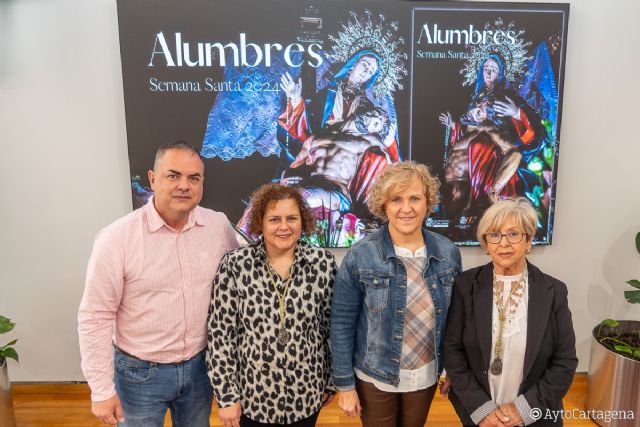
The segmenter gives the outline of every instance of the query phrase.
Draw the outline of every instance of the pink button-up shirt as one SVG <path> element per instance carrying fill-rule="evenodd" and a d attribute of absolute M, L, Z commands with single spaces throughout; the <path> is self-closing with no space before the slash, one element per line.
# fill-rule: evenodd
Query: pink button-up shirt
<path fill-rule="evenodd" d="M 205 208 L 197 207 L 190 213 L 187 224 L 179 233 L 168 226 L 155 209 L 152 199 L 149 203 L 113 223 L 98 233 L 88 265 L 85 289 L 78 314 L 80 345 L 83 372 L 92 390 L 92 401 L 105 400 L 115 395 L 112 338 L 123 351 L 141 359 L 161 363 L 173 363 L 189 359 L 205 348 L 206 342 L 208 308 L 211 298 L 211 285 L 221 258 L 227 251 L 238 247 L 234 232 L 225 215 Z"/>

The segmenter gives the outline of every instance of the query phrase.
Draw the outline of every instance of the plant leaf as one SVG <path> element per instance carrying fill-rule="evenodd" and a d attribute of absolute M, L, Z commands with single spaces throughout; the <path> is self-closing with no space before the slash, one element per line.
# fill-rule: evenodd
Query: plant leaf
<path fill-rule="evenodd" d="M 11 358 L 15 360 L 17 362 L 19 362 L 19 358 L 18 354 L 14 348 L 7 348 L 1 351 L 0 352 L 0 356 L 7 358 Z"/>
<path fill-rule="evenodd" d="M 640 233 L 639 231 L 636 235 L 635 239 L 635 243 L 637 251 L 640 255 Z"/>
<path fill-rule="evenodd" d="M 634 279 L 627 281 L 626 283 L 638 289 L 640 289 L 640 280 Z"/>
<path fill-rule="evenodd" d="M 602 326 L 614 328 L 618 327 L 620 324 L 620 322 L 616 320 L 612 319 L 606 319 L 601 322 L 601 324 Z"/>
<path fill-rule="evenodd" d="M 640 303 L 640 290 L 637 290 L 633 291 L 625 291 L 624 294 L 625 298 L 629 303 L 638 304 Z"/>
<path fill-rule="evenodd" d="M 616 351 L 627 354 L 633 354 L 633 351 L 631 347 L 627 345 L 615 345 L 614 347 Z"/>
<path fill-rule="evenodd" d="M 636 358 L 640 359 L 640 349 L 636 349 L 635 351 L 634 349 L 633 356 Z"/>
<path fill-rule="evenodd" d="M 9 319 L 5 317 L 0 315 L 0 334 L 2 334 L 6 333 L 10 331 L 15 327 L 15 323 L 14 323 Z"/>
<path fill-rule="evenodd" d="M 16 339 L 15 339 L 11 341 L 2 347 L 0 347 L 0 349 L 4 349 L 8 347 L 16 344 L 18 340 Z"/>

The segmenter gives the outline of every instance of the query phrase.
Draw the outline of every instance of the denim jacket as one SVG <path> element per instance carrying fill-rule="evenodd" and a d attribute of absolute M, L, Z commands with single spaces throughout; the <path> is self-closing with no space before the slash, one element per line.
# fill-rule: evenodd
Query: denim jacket
<path fill-rule="evenodd" d="M 354 367 L 378 381 L 395 386 L 399 383 L 400 360 L 403 339 L 407 291 L 407 274 L 402 260 L 396 256 L 388 229 L 387 224 L 352 247 L 347 253 L 340 267 L 335 280 L 331 314 L 331 332 L 333 367 L 333 380 L 338 389 L 347 390 L 355 386 Z M 427 262 L 422 273 L 433 301 L 436 318 L 436 354 L 438 373 L 442 373 L 442 345 L 448 309 L 451 298 L 454 279 L 461 271 L 461 257 L 458 248 L 447 238 L 423 229 L 427 252 Z"/>

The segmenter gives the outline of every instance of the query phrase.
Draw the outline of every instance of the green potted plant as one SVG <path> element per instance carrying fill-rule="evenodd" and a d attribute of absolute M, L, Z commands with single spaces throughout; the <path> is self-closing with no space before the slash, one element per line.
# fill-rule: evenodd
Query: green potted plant
<path fill-rule="evenodd" d="M 19 361 L 19 357 L 17 351 L 12 347 L 17 343 L 17 339 L 15 339 L 0 347 L 0 365 L 6 364 L 6 359 L 10 358 Z M 0 334 L 4 334 L 9 332 L 14 329 L 15 325 L 11 320 L 5 317 L 0 315 Z"/>
<path fill-rule="evenodd" d="M 15 338 L 6 344 L 0 346 L 0 425 L 10 427 L 15 427 L 15 419 L 12 402 L 11 391 L 11 386 L 9 381 L 7 363 L 7 359 L 13 359 L 19 362 L 19 357 L 14 347 L 17 341 Z M 10 319 L 0 315 L 0 334 L 4 334 L 9 332 L 14 329 L 15 325 Z"/>
<path fill-rule="evenodd" d="M 640 321 L 606 319 L 593 329 L 593 334 L 588 378 L 589 382 L 587 408 L 594 414 L 617 413 L 617 420 L 610 417 L 591 417 L 595 422 L 602 426 L 614 427 L 629 426 L 635 426 L 640 409 L 640 401 L 636 398 L 638 383 L 640 379 Z M 637 290 L 626 290 L 624 294 L 626 301 L 635 304 L 640 303 L 640 280 L 634 279 L 625 282 Z M 636 250 L 640 255 L 640 232 L 635 235 Z"/>

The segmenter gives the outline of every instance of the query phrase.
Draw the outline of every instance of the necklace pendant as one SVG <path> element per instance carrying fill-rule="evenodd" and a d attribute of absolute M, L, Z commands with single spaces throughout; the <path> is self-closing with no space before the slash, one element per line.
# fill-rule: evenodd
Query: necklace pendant
<path fill-rule="evenodd" d="M 291 337 L 291 334 L 283 328 L 281 328 L 278 333 L 277 336 L 277 343 L 282 346 L 286 345 L 289 341 Z"/>
<path fill-rule="evenodd" d="M 490 368 L 490 372 L 494 375 L 501 375 L 503 366 L 502 360 L 500 357 L 496 357 L 491 364 Z"/>

